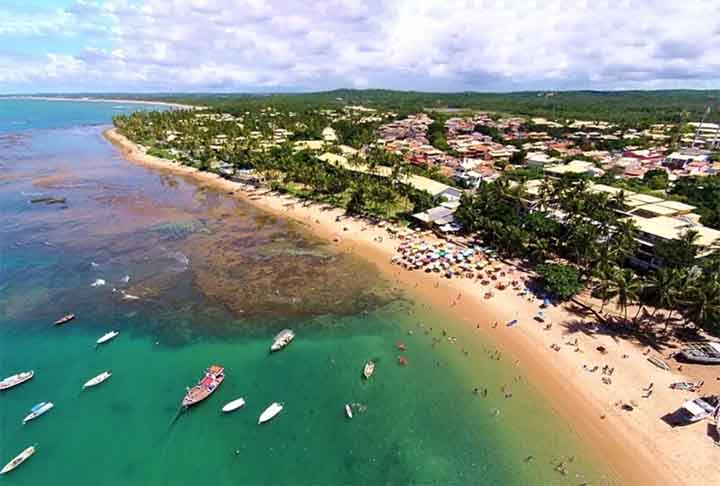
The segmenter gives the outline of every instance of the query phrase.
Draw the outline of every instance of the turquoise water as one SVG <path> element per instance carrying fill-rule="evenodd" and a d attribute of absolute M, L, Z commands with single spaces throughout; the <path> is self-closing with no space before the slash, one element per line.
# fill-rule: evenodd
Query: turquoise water
<path fill-rule="evenodd" d="M 163 109 L 155 105 L 147 105 L 116 102 L 87 102 L 28 100 L 9 99 L 0 97 L 0 133 L 11 133 L 31 129 L 37 129 L 60 128 L 81 125 L 96 125 L 106 123 L 115 115 L 130 113 L 134 111 Z"/>
<path fill-rule="evenodd" d="M 99 134 L 113 112 L 112 106 L 92 105 L 97 117 L 46 129 L 43 121 L 24 132 L 0 135 L 0 350 L 0 377 L 34 368 L 35 379 L 0 395 L 0 462 L 4 464 L 28 445 L 37 443 L 38 454 L 1 481 L 7 484 L 177 485 L 205 481 L 217 485 L 463 484 L 498 485 L 603 483 L 603 465 L 587 454 L 585 447 L 511 363 L 491 359 L 495 349 L 463 326 L 431 311 L 383 279 L 374 267 L 312 238 L 301 226 L 278 219 L 179 176 L 153 172 L 124 161 Z M 180 415 L 178 405 L 185 391 L 212 362 L 226 366 L 226 381 L 209 400 Z M 271 356 L 267 351 L 273 335 L 287 325 L 296 330 L 298 338 L 286 349 Z M 20 422 L 31 406 L 39 401 L 54 401 L 55 409 L 23 427 Z M 257 426 L 257 416 L 273 401 L 285 402 L 285 410 L 269 424 Z M 109 368 L 114 376 L 93 390 L 80 391 L 84 381 Z M 247 405 L 229 416 L 220 414 L 222 405 L 242 395 Z M 110 329 L 120 329 L 120 337 L 96 350 L 94 341 Z M 376 374 L 367 383 L 359 375 L 368 359 L 377 360 Z M 53 327 L 51 322 L 70 311 L 79 317 L 63 327 Z M 59 204 L 30 203 L 33 197 L 66 198 Z M 344 403 L 354 403 L 355 419 L 344 417 Z M 558 460 L 567 462 L 567 477 L 553 470 Z M 458 345 L 441 338 L 441 328 L 458 337 Z M 488 397 L 472 394 L 473 387 L 488 388 Z M 400 353 L 410 360 L 406 367 L 397 364 Z M 508 385 L 513 398 L 505 398 L 501 386 Z M 395 346 L 399 340 L 408 347 L 402 354 Z M 99 278 L 107 284 L 91 286 Z"/>

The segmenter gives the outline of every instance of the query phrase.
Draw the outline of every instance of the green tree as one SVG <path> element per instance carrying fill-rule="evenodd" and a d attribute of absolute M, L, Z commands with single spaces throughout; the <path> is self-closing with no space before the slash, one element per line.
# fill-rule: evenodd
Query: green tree
<path fill-rule="evenodd" d="M 554 264 L 542 264 L 537 266 L 537 271 L 540 277 L 541 285 L 545 290 L 561 299 L 566 300 L 576 295 L 584 288 L 580 278 L 580 274 L 576 268 L 570 265 Z"/>

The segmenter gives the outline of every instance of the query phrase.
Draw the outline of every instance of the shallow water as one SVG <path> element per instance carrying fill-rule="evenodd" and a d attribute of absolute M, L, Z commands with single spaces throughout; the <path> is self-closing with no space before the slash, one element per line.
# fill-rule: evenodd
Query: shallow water
<path fill-rule="evenodd" d="M 3 223 L 0 245 L 0 375 L 4 377 L 24 369 L 35 369 L 35 379 L 0 396 L 0 462 L 4 463 L 28 445 L 38 442 L 38 454 L 2 481 L 11 484 L 177 485 L 210 480 L 214 484 L 506 484 L 604 484 L 602 464 L 587 454 L 587 448 L 509 362 L 492 359 L 496 350 L 461 325 L 435 313 L 385 281 L 373 266 L 310 237 L 302 226 L 278 219 L 179 176 L 150 171 L 122 160 L 93 124 L 107 121 L 113 110 L 101 111 L 94 120 L 47 129 L 43 123 L 18 135 L 1 136 L 0 217 Z M 184 392 L 212 362 L 226 366 L 227 380 L 210 399 L 182 415 L 177 410 Z M 297 338 L 287 349 L 270 356 L 267 351 L 273 335 L 286 325 L 296 330 Z M 30 424 L 20 425 L 28 409 L 38 401 L 53 401 L 56 408 Z M 256 425 L 258 414 L 273 401 L 283 401 L 286 410 L 265 426 Z M 114 375 L 98 388 L 81 392 L 82 382 L 109 368 Z M 220 414 L 221 405 L 242 395 L 247 405 L 229 416 Z M 120 329 L 120 337 L 96 350 L 94 341 L 110 329 Z M 369 381 L 360 379 L 364 361 L 377 360 L 376 373 Z M 70 311 L 79 317 L 63 327 L 53 327 L 51 322 Z M 65 198 L 65 203 L 49 204 L 28 202 L 37 197 Z M 344 403 L 354 403 L 355 419 L 344 417 Z M 558 460 L 567 462 L 567 477 L 553 470 Z M 449 343 L 441 328 L 458 337 L 460 344 Z M 487 397 L 471 393 L 474 387 L 487 388 Z M 397 364 L 400 354 L 409 360 L 407 367 Z M 404 353 L 395 348 L 398 340 L 408 347 Z M 503 384 L 513 395 L 505 399 Z M 99 278 L 107 284 L 90 286 Z"/>

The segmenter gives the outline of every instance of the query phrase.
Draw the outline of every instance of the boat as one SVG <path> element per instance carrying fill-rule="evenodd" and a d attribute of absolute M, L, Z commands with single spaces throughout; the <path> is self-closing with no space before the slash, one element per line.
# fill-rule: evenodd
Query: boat
<path fill-rule="evenodd" d="M 657 367 L 665 371 L 670 371 L 670 367 L 663 361 L 661 359 L 654 356 L 649 356 L 647 359 L 648 361 Z"/>
<path fill-rule="evenodd" d="M 519 321 L 517 320 L 519 319 L 513 319 L 509 321 L 506 324 L 507 327 L 511 327 L 517 325 Z"/>
<path fill-rule="evenodd" d="M 96 386 L 105 381 L 113 374 L 109 371 L 105 371 L 89 380 L 83 385 L 83 389 Z"/>
<path fill-rule="evenodd" d="M 22 372 L 8 377 L 0 381 L 0 390 L 6 390 L 23 383 L 31 379 L 34 375 L 34 370 L 29 370 L 31 371 Z"/>
<path fill-rule="evenodd" d="M 219 365 L 212 365 L 205 370 L 205 374 L 197 384 L 193 388 L 188 388 L 186 393 L 182 400 L 181 404 L 183 408 L 187 408 L 196 404 L 204 400 L 217 390 L 219 386 L 224 380 L 225 376 L 223 367 Z"/>
<path fill-rule="evenodd" d="M 54 325 L 61 325 L 66 323 L 76 318 L 75 314 L 69 314 L 62 317 L 54 322 Z"/>
<path fill-rule="evenodd" d="M 365 379 L 369 379 L 372 375 L 374 373 L 375 367 L 375 363 L 371 360 L 364 365 L 363 371 L 363 375 Z"/>
<path fill-rule="evenodd" d="M 718 406 L 720 406 L 720 396 L 709 395 L 684 402 L 676 413 L 678 419 L 680 424 L 689 424 L 694 423 L 709 417 L 715 412 Z"/>
<path fill-rule="evenodd" d="M 101 344 L 105 343 L 113 339 L 119 335 L 119 331 L 112 331 L 105 334 L 98 339 L 97 338 L 96 344 L 100 345 Z"/>
<path fill-rule="evenodd" d="M 274 402 L 263 411 L 258 420 L 258 424 L 264 423 L 270 420 L 279 414 L 283 409 L 283 404 L 276 402 Z"/>
<path fill-rule="evenodd" d="M 350 404 L 345 404 L 344 408 L 345 410 L 345 414 L 348 419 L 352 419 L 353 418 L 352 409 Z"/>
<path fill-rule="evenodd" d="M 42 415 L 52 409 L 55 405 L 51 402 L 40 402 L 31 408 L 30 412 L 23 420 L 23 424 L 24 424 Z"/>
<path fill-rule="evenodd" d="M 279 351 L 285 347 L 294 339 L 295 335 L 294 331 L 290 329 L 284 329 L 276 335 L 270 348 L 270 352 Z"/>
<path fill-rule="evenodd" d="M 30 446 L 24 450 L 8 463 L 0 470 L 0 474 L 5 474 L 13 470 L 19 466 L 35 453 L 36 451 L 34 446 Z"/>
<path fill-rule="evenodd" d="M 720 364 L 720 342 L 708 342 L 706 343 L 699 343 L 691 344 L 677 353 L 676 357 L 683 361 L 701 364 Z"/>
<path fill-rule="evenodd" d="M 245 405 L 245 401 L 242 397 L 232 401 L 228 403 L 222 408 L 222 412 L 227 413 L 231 412 Z"/>

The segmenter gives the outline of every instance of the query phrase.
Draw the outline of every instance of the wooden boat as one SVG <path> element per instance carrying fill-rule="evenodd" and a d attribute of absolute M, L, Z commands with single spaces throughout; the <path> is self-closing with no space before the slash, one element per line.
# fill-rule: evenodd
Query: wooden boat
<path fill-rule="evenodd" d="M 375 369 L 375 363 L 371 360 L 364 365 L 363 371 L 363 375 L 365 379 L 369 379 L 373 374 Z"/>
<path fill-rule="evenodd" d="M 720 364 L 720 342 L 709 342 L 707 343 L 701 343 L 691 344 L 677 353 L 676 357 L 683 361 L 701 364 Z"/>
<path fill-rule="evenodd" d="M 671 369 L 670 368 L 665 362 L 658 358 L 654 356 L 649 356 L 647 359 L 648 361 L 657 367 L 665 371 L 669 371 Z"/>
<path fill-rule="evenodd" d="M 284 329 L 276 335 L 270 348 L 270 352 L 279 351 L 285 347 L 294 339 L 295 335 L 294 331 L 290 329 Z"/>
<path fill-rule="evenodd" d="M 345 404 L 344 408 L 345 410 L 345 414 L 348 419 L 352 419 L 353 418 L 352 409 L 350 404 Z"/>
<path fill-rule="evenodd" d="M 52 409 L 55 405 L 51 402 L 41 402 L 32 407 L 29 414 L 23 419 L 23 425 L 30 421 L 42 415 Z"/>
<path fill-rule="evenodd" d="M 22 372 L 8 377 L 0 381 L 0 390 L 6 390 L 23 383 L 31 379 L 34 375 L 34 370 L 29 370 L 31 371 Z"/>
<path fill-rule="evenodd" d="M 8 463 L 0 470 L 0 474 L 5 474 L 13 470 L 19 466 L 24 462 L 31 456 L 36 452 L 34 446 L 30 446 L 24 450 L 18 455 Z"/>
<path fill-rule="evenodd" d="M 107 380 L 107 379 L 113 375 L 110 371 L 106 371 L 94 377 L 89 380 L 83 385 L 83 389 L 96 386 Z"/>
<path fill-rule="evenodd" d="M 96 344 L 99 345 L 107 342 L 113 339 L 119 335 L 119 331 L 112 331 L 105 334 L 98 339 L 97 338 Z"/>
<path fill-rule="evenodd" d="M 245 401 L 242 397 L 232 401 L 228 403 L 222 408 L 222 412 L 227 413 L 231 412 L 245 405 Z"/>
<path fill-rule="evenodd" d="M 258 420 L 258 424 L 264 423 L 270 420 L 279 414 L 283 409 L 283 405 L 277 402 L 274 402 L 263 411 Z"/>
<path fill-rule="evenodd" d="M 66 323 L 76 318 L 75 314 L 69 314 L 62 317 L 54 322 L 54 325 L 61 325 Z"/>
<path fill-rule="evenodd" d="M 204 376 L 201 379 L 194 387 L 188 389 L 181 403 L 183 408 L 187 408 L 196 404 L 204 400 L 217 390 L 224 380 L 225 376 L 223 367 L 219 365 L 211 365 L 205 372 Z"/>

